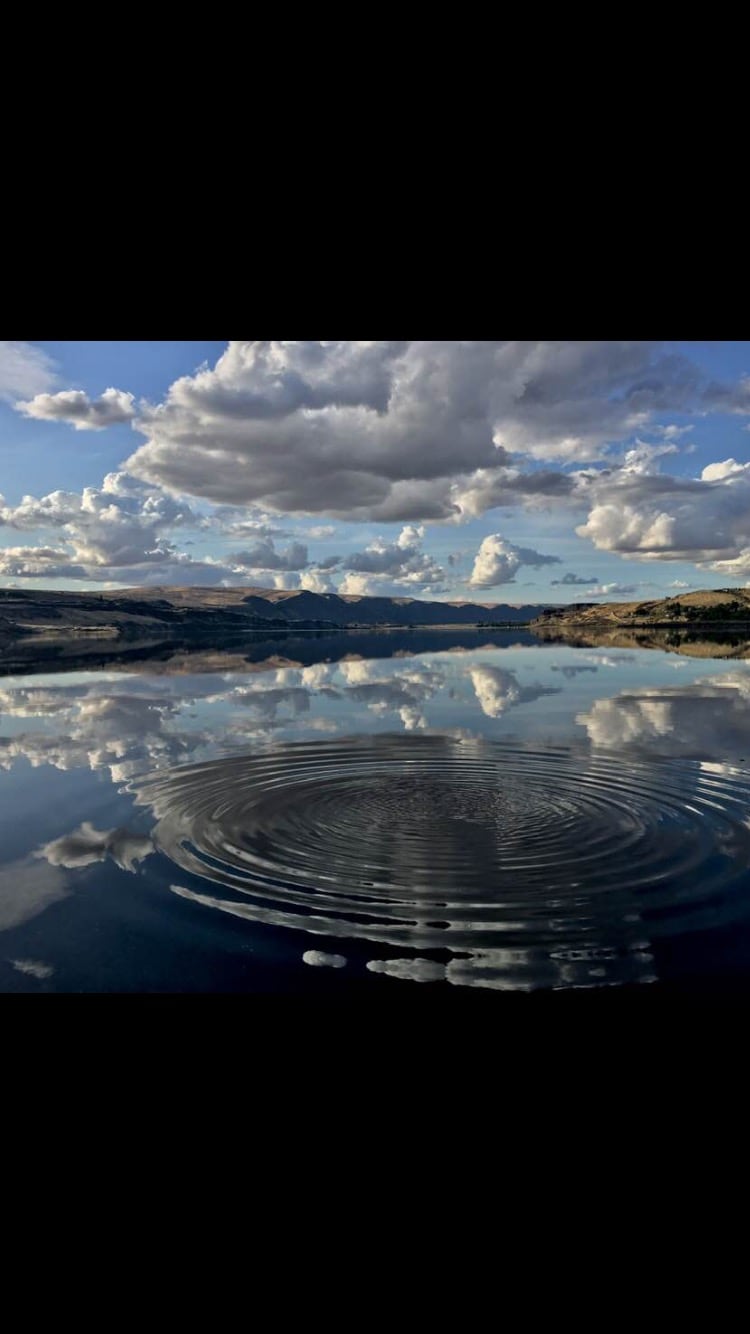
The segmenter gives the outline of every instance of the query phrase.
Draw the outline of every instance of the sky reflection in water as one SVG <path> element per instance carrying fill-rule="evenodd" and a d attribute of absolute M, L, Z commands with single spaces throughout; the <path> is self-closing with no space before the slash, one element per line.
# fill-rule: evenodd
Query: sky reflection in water
<path fill-rule="evenodd" d="M 0 679 L 0 985 L 4 990 L 308 991 L 391 992 L 396 979 L 500 990 L 583 987 L 750 973 L 747 913 L 750 816 L 745 768 L 750 755 L 750 670 L 743 661 L 717 661 L 649 651 L 536 646 L 512 634 L 317 636 L 274 643 L 273 657 L 249 662 L 238 652 L 139 668 Z"/>

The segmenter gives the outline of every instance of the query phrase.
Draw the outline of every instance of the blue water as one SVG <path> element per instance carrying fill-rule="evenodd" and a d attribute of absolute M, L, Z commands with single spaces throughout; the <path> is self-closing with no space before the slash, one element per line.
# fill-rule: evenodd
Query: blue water
<path fill-rule="evenodd" d="M 507 992 L 750 986 L 750 666 L 741 658 L 696 658 L 673 652 L 541 644 L 523 629 L 506 633 L 459 630 L 281 636 L 202 656 L 184 654 L 137 666 L 0 678 L 0 989 L 23 992 L 173 992 L 319 993 L 390 1000 L 418 987 L 443 998 L 472 990 L 497 1006 Z"/>

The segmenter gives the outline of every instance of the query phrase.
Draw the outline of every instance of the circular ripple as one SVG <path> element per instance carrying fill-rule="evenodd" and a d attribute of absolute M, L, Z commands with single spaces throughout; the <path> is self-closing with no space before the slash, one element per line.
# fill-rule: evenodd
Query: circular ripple
<path fill-rule="evenodd" d="M 650 945 L 655 939 L 723 924 L 744 912 L 750 881 L 750 793 L 744 773 L 689 761 L 631 759 L 560 747 L 531 749 L 438 737 L 381 736 L 291 745 L 269 752 L 179 768 L 136 784 L 137 799 L 152 806 L 159 820 L 154 841 L 180 868 L 222 887 L 221 897 L 174 885 L 175 892 L 241 917 L 338 939 L 359 939 L 400 948 L 399 958 L 372 960 L 372 970 L 401 977 L 504 988 L 560 987 L 655 980 Z"/>

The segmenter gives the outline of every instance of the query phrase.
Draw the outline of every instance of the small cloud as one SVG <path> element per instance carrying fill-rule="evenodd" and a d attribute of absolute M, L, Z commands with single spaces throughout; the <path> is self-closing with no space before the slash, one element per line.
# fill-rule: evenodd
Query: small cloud
<path fill-rule="evenodd" d="M 229 554 L 226 559 L 228 563 L 250 569 L 289 571 L 300 571 L 308 565 L 308 549 L 304 543 L 293 542 L 283 550 L 277 550 L 272 539 L 266 537 L 256 542 L 252 547 Z"/>
<path fill-rule="evenodd" d="M 701 480 L 708 482 L 721 481 L 728 479 L 748 476 L 750 472 L 750 463 L 741 463 L 732 458 L 710 464 L 704 467 L 701 473 Z"/>
<path fill-rule="evenodd" d="M 592 597 L 607 596 L 622 597 L 634 594 L 637 592 L 639 585 L 621 585 L 617 583 L 611 583 L 591 588 L 588 595 Z"/>
<path fill-rule="evenodd" d="M 73 425 L 76 430 L 100 430 L 112 425 L 132 420 L 135 415 L 134 395 L 114 388 L 107 388 L 99 399 L 91 400 L 86 393 L 80 390 L 63 391 L 56 394 L 42 393 L 27 401 L 20 401 L 15 405 L 17 410 L 27 417 L 44 420 L 65 422 Z"/>
<path fill-rule="evenodd" d="M 655 426 L 651 428 L 649 433 L 658 435 L 667 440 L 674 440 L 678 439 L 683 435 L 693 431 L 693 425 L 679 426 L 675 424 L 670 424 L 663 426 Z"/>
<path fill-rule="evenodd" d="M 334 536 L 336 532 L 335 526 L 331 525 L 318 525 L 305 530 L 304 535 L 310 539 L 315 540 L 325 540 Z"/>
<path fill-rule="evenodd" d="M 560 585 L 561 586 L 582 586 L 592 584 L 597 584 L 599 581 L 597 576 L 580 576 L 574 573 L 566 573 L 562 578 L 551 581 L 552 586 Z"/>

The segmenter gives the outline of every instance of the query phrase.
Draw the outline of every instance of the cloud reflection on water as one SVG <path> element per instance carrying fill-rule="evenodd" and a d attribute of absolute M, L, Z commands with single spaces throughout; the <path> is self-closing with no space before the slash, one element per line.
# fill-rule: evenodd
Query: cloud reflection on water
<path fill-rule="evenodd" d="M 152 837 L 138 835 L 124 828 L 98 831 L 88 822 L 84 822 L 75 831 L 46 843 L 34 855 L 45 858 L 50 865 L 72 869 L 103 861 L 109 856 L 120 869 L 133 873 L 137 865 L 155 850 Z"/>
<path fill-rule="evenodd" d="M 689 683 L 674 685 L 673 661 L 642 653 L 598 654 L 567 648 L 458 648 L 416 655 L 400 648 L 391 658 L 351 657 L 302 665 L 278 660 L 240 672 L 235 656 L 230 667 L 196 674 L 81 673 L 42 680 L 6 678 L 0 689 L 0 769 L 10 770 L 22 760 L 36 768 L 89 771 L 120 787 L 146 773 L 164 773 L 221 756 L 274 752 L 281 743 L 396 732 L 422 740 L 436 736 L 463 741 L 465 756 L 480 757 L 486 741 L 512 737 L 522 746 L 553 737 L 578 745 L 579 780 L 596 791 L 596 754 L 617 758 L 625 780 L 629 756 L 697 761 L 695 783 L 731 779 L 750 756 L 750 670 L 738 664 L 679 663 L 699 675 Z M 426 957 L 366 959 L 367 972 L 395 979 L 519 990 L 540 986 L 568 988 L 653 980 L 656 974 L 651 938 L 636 895 L 623 909 L 616 948 L 594 921 L 585 947 L 565 945 L 566 905 L 550 900 L 547 929 L 560 935 L 560 948 L 494 948 L 460 952 L 446 960 Z M 69 895 L 81 869 L 107 861 L 132 875 L 155 850 L 152 834 L 116 822 L 83 819 L 0 869 L 0 931 L 23 923 Z M 414 848 L 399 830 L 403 800 L 383 824 L 380 838 L 396 865 Z M 458 792 L 442 816 L 441 838 L 454 828 L 459 841 L 473 821 L 465 799 Z M 252 920 L 252 913 L 186 886 L 172 886 L 182 896 Z M 716 850 L 730 859 L 739 843 L 732 829 L 717 837 Z M 304 962 L 316 966 L 342 956 L 312 950 Z M 750 812 L 739 810 L 744 796 L 737 789 L 736 814 L 750 825 Z M 423 929 L 418 908 L 414 920 Z"/>
<path fill-rule="evenodd" d="M 84 674 L 73 684 L 63 675 L 60 684 L 34 685 L 23 677 L 0 688 L 0 720 L 26 720 L 28 727 L 0 730 L 0 768 L 9 769 L 22 757 L 34 767 L 49 765 L 62 771 L 81 768 L 108 773 L 115 785 L 129 781 L 133 776 L 241 748 L 251 748 L 322 733 L 352 733 L 362 730 L 442 731 L 449 733 L 487 730 L 484 720 L 499 721 L 509 711 L 561 690 L 558 685 L 520 684 L 516 671 L 484 661 L 490 650 L 371 660 L 360 658 L 295 667 L 270 665 L 266 671 L 212 673 L 195 676 Z M 448 707 L 453 715 L 448 723 L 444 716 Z"/>
<path fill-rule="evenodd" d="M 723 762 L 743 762 L 750 759 L 750 672 L 735 669 L 718 676 L 703 678 L 686 685 L 649 687 L 638 690 L 627 689 L 615 696 L 594 701 L 590 708 L 576 715 L 577 724 L 584 726 L 592 746 L 610 750 L 634 747 L 657 755 Z"/>

